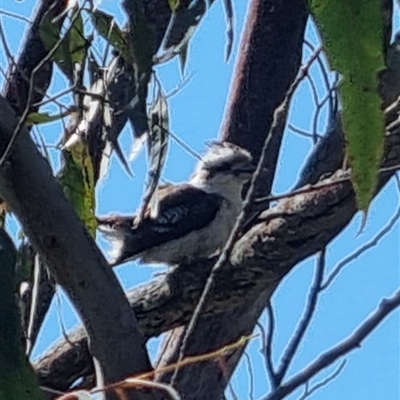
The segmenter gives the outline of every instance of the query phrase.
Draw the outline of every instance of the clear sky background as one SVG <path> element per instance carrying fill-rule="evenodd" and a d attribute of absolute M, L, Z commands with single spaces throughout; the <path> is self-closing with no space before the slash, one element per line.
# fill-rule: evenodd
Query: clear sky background
<path fill-rule="evenodd" d="M 236 58 L 240 47 L 240 38 L 247 8 L 247 1 L 235 0 L 235 37 L 233 57 L 225 63 L 225 19 L 221 0 L 214 5 L 203 21 L 191 44 L 189 61 L 186 68 L 186 76 L 194 76 L 176 95 L 170 98 L 171 130 L 199 153 L 205 149 L 205 142 L 218 136 L 223 119 Z M 290 376 L 301 370 L 321 353 L 349 335 L 376 307 L 383 297 L 389 297 L 400 285 L 400 258 L 399 254 L 400 226 L 398 221 L 394 227 L 377 245 L 347 266 L 327 291 L 322 294 L 314 320 L 289 371 Z M 388 318 L 368 339 L 363 346 L 346 357 L 347 363 L 339 377 L 311 397 L 315 400 L 359 399 L 368 400 L 398 400 L 400 396 L 400 336 L 399 311 Z M 303 311 L 316 262 L 315 256 L 299 264 L 285 279 L 273 297 L 277 326 L 274 344 L 274 362 L 278 361 Z M 357 236 L 360 226 L 360 215 L 356 216 L 346 230 L 329 245 L 327 253 L 327 266 L 329 272 L 344 258 L 370 240 L 387 224 L 400 206 L 396 185 L 393 179 L 373 202 L 366 227 L 361 234 Z M 105 214 L 110 212 L 133 213 L 139 205 L 146 171 L 146 162 L 144 152 L 133 162 L 134 179 L 127 176 L 117 159 L 113 159 L 109 174 L 98 187 L 98 214 Z M 251 359 L 251 365 L 243 358 L 232 381 L 232 386 L 240 400 L 258 398 L 268 392 L 269 386 L 260 339 L 256 337 L 246 349 Z M 287 130 L 284 139 L 273 194 L 285 193 L 294 185 L 312 147 L 312 140 Z M 58 289 L 58 298 L 53 303 L 34 353 L 35 358 L 61 336 L 60 320 L 68 330 L 78 324 L 78 319 L 62 292 Z M 304 130 L 310 131 L 315 110 L 309 85 L 305 82 L 301 85 L 291 106 L 290 123 Z M 176 182 L 186 180 L 197 161 L 172 141 L 164 178 Z M 145 267 L 130 263 L 117 269 L 121 283 L 128 288 L 147 281 L 163 268 Z M 1 14 L 10 49 L 16 54 L 20 48 L 26 23 Z M 180 85 L 181 75 L 178 62 L 174 61 L 159 68 L 159 76 L 167 94 Z M 36 1 L 28 0 L 21 2 L 2 0 L 0 4 L 3 10 L 30 17 Z M 62 132 L 59 122 L 39 127 L 47 143 L 56 144 Z M 101 3 L 101 8 L 115 15 L 121 24 L 125 21 L 118 2 L 106 0 Z M 132 136 L 129 126 L 122 134 L 122 146 L 128 152 L 132 145 Z M 51 92 L 55 93 L 66 86 L 63 77 L 58 73 L 53 82 Z M 321 99 L 325 94 L 318 69 L 315 65 L 312 70 L 316 78 Z M 325 133 L 327 113 L 325 109 L 318 122 L 318 133 Z M 160 338 L 149 341 L 150 356 L 155 358 Z M 306 38 L 318 46 L 318 39 L 310 23 Z M 10 218 L 7 226 L 12 233 L 18 231 L 16 220 Z M 0 46 L 0 65 L 4 69 L 7 63 L 3 50 Z M 316 383 L 335 369 L 331 367 L 311 382 Z M 60 165 L 57 151 L 51 150 L 54 165 Z M 395 27 L 400 28 L 400 16 L 397 8 Z M 294 393 L 289 399 L 299 399 L 301 390 Z M 107 251 L 107 244 L 100 240 L 101 249 Z M 260 322 L 266 327 L 267 321 L 264 315 Z M 49 106 L 50 111 L 57 112 L 56 108 Z M 0 83 L 5 81 L 1 74 Z"/>

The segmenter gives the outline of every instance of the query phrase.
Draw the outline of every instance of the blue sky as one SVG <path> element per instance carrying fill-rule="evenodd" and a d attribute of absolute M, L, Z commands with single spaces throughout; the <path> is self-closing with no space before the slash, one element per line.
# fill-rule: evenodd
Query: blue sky
<path fill-rule="evenodd" d="M 400 226 L 398 221 L 394 228 L 373 248 L 347 266 L 321 298 L 316 315 L 288 375 L 295 374 L 325 350 L 347 337 L 376 307 L 381 298 L 390 296 L 400 285 L 400 263 L 399 250 Z M 245 1 L 235 1 L 235 39 L 233 56 L 228 63 L 224 62 L 226 41 L 224 12 L 220 1 L 212 7 L 192 42 L 186 75 L 193 75 L 190 82 L 177 94 L 170 99 L 171 119 L 171 130 L 199 153 L 204 150 L 206 141 L 217 137 L 222 123 L 237 53 L 247 5 Z M 368 339 L 362 347 L 348 356 L 346 365 L 339 377 L 311 397 L 315 400 L 353 399 L 374 400 L 378 399 L 397 400 L 400 395 L 400 344 L 399 311 L 386 320 Z M 302 313 L 316 262 L 314 256 L 299 264 L 281 285 L 273 297 L 277 328 L 274 344 L 274 361 L 278 361 Z M 345 257 L 376 235 L 389 221 L 399 206 L 399 198 L 395 183 L 391 181 L 373 203 L 365 230 L 359 236 L 360 218 L 358 214 L 345 231 L 330 244 L 327 253 L 327 266 L 330 271 Z M 139 206 L 146 169 L 146 161 L 143 153 L 131 166 L 135 174 L 134 180 L 127 176 L 118 161 L 113 159 L 110 172 L 98 188 L 98 214 L 112 212 L 131 213 Z M 292 187 L 312 147 L 310 140 L 287 130 L 279 160 L 279 167 L 273 191 L 277 193 L 284 193 Z M 231 383 L 239 399 L 258 398 L 268 392 L 269 386 L 259 338 L 252 340 L 247 350 L 251 360 L 251 366 L 255 390 L 250 394 L 250 376 L 246 360 L 242 360 Z M 60 319 L 67 329 L 76 325 L 78 320 L 61 290 L 58 290 L 60 301 L 55 301 L 47 318 L 45 327 L 35 351 L 36 357 L 60 336 Z M 310 131 L 315 110 L 309 86 L 305 83 L 300 86 L 291 107 L 290 122 L 301 129 Z M 176 144 L 172 142 L 164 178 L 171 181 L 187 180 L 196 161 Z M 130 287 L 149 280 L 154 273 L 161 270 L 131 263 L 117 269 L 123 287 Z M 11 51 L 18 53 L 25 24 L 13 18 L 2 16 Z M 159 75 L 167 93 L 179 85 L 181 78 L 178 62 L 172 62 L 159 68 Z M 36 1 L 15 2 L 10 0 L 1 2 L 1 9 L 29 16 Z M 39 128 L 47 143 L 55 144 L 62 134 L 60 124 L 54 123 Z M 104 0 L 101 5 L 102 9 L 115 13 L 119 22 L 125 20 L 116 1 Z M 121 138 L 123 147 L 127 152 L 133 143 L 130 128 L 126 128 Z M 66 85 L 59 73 L 55 78 L 51 89 L 54 94 Z M 315 75 L 321 97 L 324 92 L 318 70 L 315 66 L 312 70 Z M 318 125 L 318 133 L 324 133 L 326 112 L 322 112 Z M 149 342 L 150 355 L 154 358 L 159 338 Z M 306 38 L 317 44 L 316 34 L 310 24 Z M 13 233 L 17 230 L 15 220 L 9 219 L 8 226 Z M 0 65 L 4 68 L 7 61 L 0 47 Z M 316 383 L 332 371 L 328 369 L 311 382 Z M 57 151 L 52 151 L 52 158 L 55 165 L 59 163 Z M 288 399 L 298 399 L 302 394 L 299 390 Z M 400 27 L 400 17 L 397 9 L 396 26 Z M 266 316 L 259 321 L 266 327 Z M 100 240 L 101 247 L 106 250 L 106 244 Z M 5 82 L 1 75 L 0 82 Z"/>

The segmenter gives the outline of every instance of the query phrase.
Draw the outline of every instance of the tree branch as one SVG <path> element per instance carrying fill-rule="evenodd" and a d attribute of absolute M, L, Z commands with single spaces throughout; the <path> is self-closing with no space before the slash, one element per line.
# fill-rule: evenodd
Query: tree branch
<path fill-rule="evenodd" d="M 15 294 L 17 289 L 16 264 L 17 255 L 16 250 L 12 241 L 2 227 L 0 227 L 0 319 L 2 322 L 0 328 L 0 368 L 2 372 L 0 376 L 0 397 L 4 399 L 13 400 L 18 400 L 24 398 L 29 398 L 33 400 L 41 400 L 42 398 L 39 388 L 37 384 L 35 374 L 25 354 L 25 349 L 23 348 L 20 310 L 17 303 Z"/>
<path fill-rule="evenodd" d="M 313 362 L 301 372 L 289 380 L 286 384 L 282 385 L 263 399 L 266 400 L 278 400 L 282 399 L 299 387 L 309 381 L 311 378 L 343 356 L 356 349 L 361 347 L 362 343 L 378 326 L 387 316 L 400 306 L 400 291 L 397 291 L 391 298 L 382 300 L 381 303 L 371 316 L 364 321 L 355 331 L 355 332 L 342 342 L 330 350 L 322 354 Z"/>
<path fill-rule="evenodd" d="M 319 190 L 299 194 L 292 198 L 281 200 L 276 207 L 263 213 L 257 222 L 235 246 L 232 265 L 223 269 L 204 311 L 203 331 L 199 330 L 195 342 L 204 343 L 203 347 L 191 348 L 189 353 L 203 353 L 222 346 L 242 335 L 250 334 L 269 297 L 283 276 L 300 261 L 320 250 L 348 224 L 356 212 L 354 197 L 349 181 L 336 185 L 332 184 L 339 174 L 322 182 L 325 186 Z M 130 292 L 129 296 L 142 331 L 145 337 L 153 336 L 187 323 L 193 311 L 213 260 L 207 265 L 183 266 L 156 281 L 147 284 Z M 65 342 L 52 349 L 36 365 L 40 380 L 44 384 L 63 390 L 79 377 L 93 373 L 82 332 L 76 331 L 69 339 L 77 342 L 74 348 Z M 198 390 L 210 399 L 222 393 L 227 381 L 214 363 L 203 364 L 186 370 L 186 384 L 192 388 L 190 393 L 198 394 Z M 310 163 L 312 167 L 311 178 L 318 180 L 322 172 L 313 160 L 321 160 L 322 153 L 327 155 L 323 167 L 330 165 L 329 172 L 333 172 L 341 162 L 337 155 L 337 141 L 330 138 L 343 135 L 339 123 L 322 141 Z M 400 164 L 400 133 L 398 129 L 386 137 L 385 167 Z M 229 358 L 227 363 L 231 374 L 240 356 L 240 351 Z M 298 11 L 294 22 L 281 17 L 285 24 L 281 29 L 289 29 L 299 22 Z M 380 188 L 385 184 L 394 171 L 381 175 Z M 393 86 L 399 92 L 400 80 L 395 79 L 388 87 L 393 91 Z M 174 349 L 179 349 L 179 333 L 175 337 Z M 209 390 L 201 385 L 202 379 L 208 379 Z M 162 364 L 174 357 L 170 354 Z M 331 156 L 336 162 L 328 164 Z M 290 51 L 289 58 L 294 56 Z"/>
<path fill-rule="evenodd" d="M 280 386 L 286 374 L 289 367 L 292 362 L 305 333 L 309 326 L 317 306 L 318 298 L 321 288 L 326 262 L 325 254 L 327 249 L 323 249 L 319 257 L 315 274 L 314 282 L 311 288 L 306 309 L 302 318 L 300 321 L 295 333 L 292 337 L 284 352 L 281 362 L 274 377 L 273 383 L 273 387 L 276 388 Z"/>
<path fill-rule="evenodd" d="M 67 200 L 52 174 L 51 169 L 34 145 L 27 131 L 24 127 L 19 133 L 7 159 L 0 172 L 0 194 L 10 206 L 45 263 L 49 266 L 57 282 L 65 288 L 82 318 L 91 341 L 91 352 L 99 362 L 106 383 L 112 383 L 138 372 L 149 370 L 151 367 L 142 338 L 137 329 L 135 317 L 113 272 L 76 214 L 72 206 Z M 0 121 L 0 155 L 4 151 L 17 126 L 17 120 L 6 100 L 0 96 L 0 107 L 2 114 Z"/>
<path fill-rule="evenodd" d="M 30 78 L 34 69 L 39 65 L 49 52 L 41 40 L 39 28 L 43 18 L 47 14 L 51 18 L 61 14 L 67 4 L 62 0 L 41 0 L 37 8 L 33 22 L 26 37 L 20 57 L 15 66 L 10 65 L 4 93 L 7 100 L 18 115 L 22 114 L 27 105 L 30 82 Z M 40 103 L 44 96 L 51 82 L 53 69 L 53 61 L 47 60 L 33 78 L 33 89 L 31 104 Z M 30 111 L 37 111 L 38 107 L 30 107 Z M 63 18 L 56 23 L 62 24 Z"/>
<path fill-rule="evenodd" d="M 230 141 L 250 150 L 254 159 L 258 162 L 265 138 L 270 129 L 276 108 L 281 104 L 301 65 L 302 45 L 308 13 L 306 1 L 286 0 L 278 3 L 273 1 L 252 0 L 241 45 L 241 49 L 237 67 L 232 80 L 232 88 L 227 113 L 221 135 L 222 139 Z M 250 335 L 263 307 L 260 299 L 253 308 L 242 308 L 226 316 L 201 321 L 192 337 L 188 354 L 205 353 L 232 341 L 243 335 Z M 176 387 L 189 398 L 221 399 L 228 379 L 215 363 L 210 362 L 206 365 L 192 366 L 179 374 Z M 270 194 L 286 121 L 283 119 L 267 148 L 263 173 L 259 180 L 264 183 L 258 187 L 257 196 L 264 196 Z M 181 346 L 181 336 L 186 333 L 180 329 L 167 335 L 166 342 L 171 340 L 174 344 L 162 357 L 159 366 L 177 362 L 177 346 Z M 236 357 L 230 357 L 227 370 L 231 373 L 243 350 L 239 349 Z M 269 289 L 259 295 L 266 301 L 270 294 Z M 159 379 L 170 380 L 167 375 Z M 210 335 L 210 325 L 214 333 Z"/>
<path fill-rule="evenodd" d="M 346 226 L 356 211 L 354 196 L 349 180 L 344 182 L 340 173 L 321 182 L 321 189 L 300 194 L 295 197 L 281 200 L 278 205 L 262 214 L 257 224 L 244 236 L 240 239 L 234 248 L 230 265 L 221 269 L 216 276 L 215 285 L 205 306 L 202 323 L 206 323 L 218 318 L 225 312 L 234 324 L 238 310 L 243 310 L 255 301 L 261 294 L 266 293 L 260 304 L 259 313 L 264 308 L 265 302 L 279 282 L 300 261 L 320 250 L 328 243 Z M 137 318 L 143 336 L 147 338 L 156 336 L 166 331 L 183 325 L 188 322 L 193 312 L 215 259 L 206 263 L 181 266 L 162 277 L 128 292 L 128 297 Z M 83 330 L 77 330 L 68 337 L 76 345 L 72 346 L 64 340 L 48 351 L 35 365 L 41 384 L 55 389 L 64 390 L 77 378 L 91 374 L 92 369 Z M 210 326 L 207 335 L 217 340 L 220 330 L 215 324 Z M 397 154 L 400 161 L 400 139 L 397 143 Z M 337 178 L 342 182 L 336 185 L 332 184 Z M 188 354 L 200 354 L 189 350 Z M 216 343 L 215 348 L 222 347 Z"/>

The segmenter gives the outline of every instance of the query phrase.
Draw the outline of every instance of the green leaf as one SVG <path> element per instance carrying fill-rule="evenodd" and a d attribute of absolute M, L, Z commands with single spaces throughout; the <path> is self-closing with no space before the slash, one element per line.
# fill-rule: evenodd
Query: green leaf
<path fill-rule="evenodd" d="M 57 47 L 51 59 L 54 60 L 71 82 L 74 78 L 74 64 L 78 63 L 78 64 L 82 65 L 86 57 L 88 47 L 88 41 L 84 35 L 84 28 L 83 19 L 80 11 L 77 15 L 75 12 L 72 16 L 72 24 L 67 30 L 67 34 L 62 38 L 61 33 L 60 24 L 53 22 L 51 14 L 45 16 L 42 21 L 39 30 L 40 36 L 47 50 L 52 51 L 57 44 Z"/>
<path fill-rule="evenodd" d="M 352 170 L 352 180 L 355 188 L 359 209 L 366 211 L 372 199 L 377 183 L 378 172 L 383 153 L 384 137 L 384 115 L 381 109 L 381 101 L 378 90 L 378 74 L 384 67 L 383 38 L 383 19 L 380 0 L 310 0 L 311 9 L 316 19 L 321 32 L 331 66 L 343 75 L 343 80 L 339 89 L 343 106 L 343 121 L 347 142 L 347 152 Z"/>
<path fill-rule="evenodd" d="M 56 115 L 51 115 L 48 113 L 32 112 L 27 116 L 25 124 L 28 125 L 38 125 L 47 123 L 55 121 L 62 118 L 67 115 L 65 113 L 55 114 Z"/>
<path fill-rule="evenodd" d="M 130 47 L 133 54 L 133 59 L 138 72 L 139 76 L 143 73 L 149 73 L 153 65 L 153 46 L 152 33 L 147 24 L 146 18 L 143 12 L 142 0 L 130 0 L 129 9 L 125 6 L 127 13 L 130 18 L 130 31 L 129 35 Z"/>
<path fill-rule="evenodd" d="M 0 399 L 15 400 L 27 399 L 34 400 L 39 400 L 43 399 L 37 383 L 35 374 L 25 355 L 25 352 L 22 346 L 23 340 L 19 307 L 16 301 L 17 284 L 16 269 L 16 251 L 12 241 L 2 227 L 0 230 L 0 328 Z"/>
<path fill-rule="evenodd" d="M 39 34 L 45 46 L 48 51 L 52 51 L 56 48 L 51 58 L 51 59 L 57 63 L 61 70 L 69 76 L 72 72 L 72 64 L 70 55 L 64 38 L 60 43 L 61 35 L 61 24 L 52 22 L 54 16 L 50 13 L 45 15 L 41 22 L 39 29 Z"/>
<path fill-rule="evenodd" d="M 116 49 L 123 55 L 126 60 L 130 60 L 131 58 L 127 44 L 125 34 L 118 25 L 115 20 L 114 17 L 98 9 L 97 9 L 91 13 L 91 17 L 93 24 L 100 35 Z"/>
<path fill-rule="evenodd" d="M 179 0 L 168 0 L 169 6 L 172 12 L 174 12 L 179 8 L 181 1 Z"/>
<path fill-rule="evenodd" d="M 143 217 L 145 211 L 150 204 L 151 216 L 158 216 L 158 206 L 157 189 L 165 163 L 169 146 L 169 109 L 167 99 L 159 86 L 156 99 L 154 101 L 149 112 L 149 124 L 150 128 L 147 141 L 148 149 L 149 167 L 148 174 L 149 178 L 145 190 L 141 214 L 140 217 Z"/>
<path fill-rule="evenodd" d="M 96 227 L 97 225 L 95 215 L 95 190 L 94 171 L 92 162 L 86 145 L 82 143 L 78 143 L 69 151 L 64 151 L 65 166 L 60 174 L 59 179 L 65 194 L 74 207 L 76 212 L 85 224 L 91 234 L 95 237 Z"/>
<path fill-rule="evenodd" d="M 89 45 L 88 41 L 85 37 L 84 30 L 84 26 L 83 19 L 81 13 L 79 13 L 76 18 L 67 36 L 68 47 L 71 57 L 72 64 L 76 63 L 80 65 L 84 63 Z"/>

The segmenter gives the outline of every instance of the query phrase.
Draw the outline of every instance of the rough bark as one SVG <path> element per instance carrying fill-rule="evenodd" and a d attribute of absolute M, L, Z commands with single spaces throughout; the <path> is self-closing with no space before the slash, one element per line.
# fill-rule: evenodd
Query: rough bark
<path fill-rule="evenodd" d="M 32 72 L 39 63 L 44 59 L 48 52 L 40 38 L 39 27 L 44 16 L 48 15 L 52 18 L 59 15 L 65 8 L 66 2 L 62 0 L 42 0 L 39 4 L 35 12 L 35 16 L 25 39 L 21 53 L 15 66 L 11 65 L 9 69 L 6 84 L 4 91 L 6 99 L 13 108 L 17 115 L 21 115 L 27 105 L 30 83 Z M 32 80 L 33 86 L 33 93 L 29 107 L 30 111 L 37 111 L 38 106 L 32 106 L 33 104 L 38 103 L 42 100 L 51 82 L 53 70 L 53 62 L 49 60 L 36 72 Z M 56 23 L 62 24 L 63 18 Z"/>
<path fill-rule="evenodd" d="M 214 291 L 207 303 L 203 319 L 198 326 L 187 353 L 203 353 L 221 346 L 251 332 L 271 293 L 286 273 L 307 256 L 312 255 L 337 235 L 349 222 L 356 211 L 353 193 L 348 182 L 280 201 L 278 206 L 264 213 L 236 245 L 231 264 L 220 271 Z M 278 5 L 274 1 L 253 1 L 253 9 L 244 38 L 243 53 L 239 62 L 230 106 L 222 136 L 249 149 L 257 157 L 270 126 L 275 108 L 282 100 L 300 65 L 301 45 L 307 13 L 304 1 L 286 0 Z M 188 323 L 212 264 L 204 265 L 182 266 L 166 276 L 130 292 L 129 297 L 141 331 L 147 338 Z M 51 351 L 35 365 L 42 383 L 64 391 L 76 378 L 89 375 L 94 371 L 83 331 L 79 331 L 69 338 L 77 343 L 73 348 L 65 342 Z M 211 362 L 188 368 L 179 377 L 177 385 L 186 398 L 206 399 L 219 399 L 226 385 L 226 377 L 222 375 L 220 368 Z M 318 180 L 322 173 L 335 171 L 341 163 L 342 151 L 340 125 L 333 125 L 331 132 L 316 150 L 302 178 L 301 185 Z M 161 39 L 170 14 L 166 1 L 144 1 L 146 11 L 155 28 L 157 38 Z M 273 178 L 282 136 L 273 139 L 268 150 L 268 167 L 262 192 L 268 194 Z M 400 164 L 400 135 L 396 132 L 388 137 L 385 166 Z M 169 353 L 162 362 L 172 362 L 179 350 L 181 329 L 173 334 L 173 342 L 169 344 Z M 242 353 L 237 352 L 227 360 L 228 375 L 232 372 Z M 387 181 L 389 174 L 381 179 L 381 186 Z M 398 96 L 398 84 L 394 92 Z"/>
<path fill-rule="evenodd" d="M 220 333 L 224 327 L 214 323 L 223 316 L 229 322 L 224 331 L 227 335 L 236 326 L 253 320 L 254 315 L 261 312 L 270 294 L 283 277 L 301 261 L 320 250 L 336 236 L 349 223 L 356 212 L 354 193 L 349 182 L 331 184 L 344 174 L 340 171 L 331 177 L 320 182 L 314 187 L 310 186 L 306 193 L 282 200 L 274 207 L 262 213 L 257 222 L 237 243 L 231 258 L 231 264 L 224 267 L 218 274 L 214 288 L 205 307 L 202 324 L 209 322 L 206 334 L 211 336 L 212 345 L 208 350 L 215 349 L 228 342 Z M 128 297 L 137 318 L 140 329 L 144 337 L 149 338 L 183 325 L 189 321 L 213 264 L 215 260 L 209 262 L 190 265 L 182 265 L 168 274 L 128 292 Z M 83 330 L 78 330 L 68 336 L 74 347 L 64 340 L 51 349 L 35 365 L 41 383 L 62 390 L 68 387 L 75 379 L 92 373 L 92 369 Z M 400 164 L 400 132 L 398 131 L 388 137 L 385 167 Z M 386 183 L 393 172 L 388 172 L 381 175 L 380 188 Z M 249 334 L 249 330 L 243 329 L 237 335 Z M 189 347 L 188 354 L 198 353 Z M 236 315 L 241 312 L 240 324 Z M 193 393 L 198 393 L 191 382 Z M 203 381 L 199 382 L 199 387 L 204 385 Z M 247 311 L 250 304 L 252 311 Z"/>
<path fill-rule="evenodd" d="M 250 150 L 254 158 L 258 161 L 264 142 L 273 120 L 275 110 L 282 102 L 301 65 L 302 46 L 308 13 L 306 1 L 288 0 L 280 2 L 256 0 L 252 2 L 242 42 L 242 49 L 234 77 L 233 88 L 222 134 L 223 138 L 234 142 Z M 191 337 L 187 354 L 205 353 L 236 340 L 241 336 L 250 334 L 271 292 L 267 287 L 253 307 L 246 306 L 226 315 L 200 321 Z M 189 398 L 210 399 L 220 399 L 225 389 L 228 376 L 224 375 L 219 365 L 213 362 L 189 367 L 177 375 L 176 385 L 182 393 Z M 268 146 L 265 167 L 257 191 L 258 196 L 268 195 L 271 191 L 284 130 L 286 119 L 283 119 Z M 165 340 L 165 349 L 157 366 L 161 367 L 177 360 L 182 339 L 185 334 L 184 328 L 169 333 Z M 240 358 L 240 351 L 231 360 L 233 366 Z M 170 375 L 158 377 L 163 381 L 169 381 Z M 229 373 L 234 370 L 231 366 Z"/>
<path fill-rule="evenodd" d="M 209 337 L 215 348 L 228 342 L 231 334 L 234 339 L 251 331 L 271 292 L 275 285 L 276 274 L 270 274 L 270 269 L 276 269 L 273 265 L 280 265 L 281 277 L 299 261 L 319 250 L 347 225 L 356 211 L 353 194 L 348 184 L 341 184 L 324 191 L 281 201 L 277 207 L 285 209 L 288 214 L 272 217 L 278 209 L 274 208 L 262 216 L 267 222 L 257 224 L 236 245 L 253 252 L 251 236 L 254 242 L 266 247 L 259 250 L 255 272 L 261 267 L 260 275 L 253 275 L 252 269 L 247 266 L 248 259 L 239 263 L 239 269 L 226 268 L 221 271 L 222 276 L 208 302 L 203 317 L 208 318 L 203 337 L 192 342 L 197 343 L 204 343 L 208 351 L 207 341 L 201 342 Z M 160 280 L 145 285 L 130 292 L 129 297 L 138 318 L 139 324 L 145 337 L 155 336 L 167 330 L 184 324 L 190 317 L 210 267 L 202 265 L 200 269 L 195 266 L 186 266 L 178 269 Z M 91 370 L 86 345 L 81 332 L 77 331 L 69 338 L 77 344 L 73 349 L 65 341 L 48 353 L 52 357 L 45 357 L 36 364 L 41 381 L 59 388 L 68 387 L 69 383 L 79 376 L 88 374 Z M 340 124 L 332 123 L 331 129 L 315 150 L 301 176 L 302 184 L 308 182 L 316 182 L 320 176 L 328 171 L 332 172 L 341 165 L 342 155 L 342 146 L 340 140 L 342 134 Z M 388 137 L 386 149 L 385 165 L 395 165 L 399 163 L 400 136 L 397 130 Z M 383 92 L 386 103 L 391 103 L 400 91 L 397 68 Z M 213 389 L 220 387 L 217 397 L 226 383 L 218 368 L 202 365 L 201 369 L 205 370 L 203 377 L 214 376 L 214 385 L 205 385 Z M 188 368 L 185 373 L 188 378 L 184 383 L 189 385 L 192 393 L 198 393 L 199 388 L 204 388 L 204 380 L 199 380 L 199 373 Z M 229 371 L 231 372 L 240 356 L 240 352 L 229 358 Z M 234 310 L 239 300 L 253 305 Z M 286 247 L 286 236 L 290 233 L 292 249 Z M 219 324 L 222 315 L 225 311 L 226 324 Z M 175 340 L 171 347 L 177 349 L 179 340 Z M 389 69 L 384 76 L 389 77 L 394 73 Z M 385 183 L 389 176 L 382 177 L 381 186 Z M 237 127 L 243 129 L 247 125 L 238 123 Z M 220 315 L 217 321 L 211 317 L 216 314 Z M 199 382 L 197 389 L 192 385 L 195 381 Z M 200 351 L 190 348 L 189 353 Z M 244 294 L 241 285 L 245 285 L 246 289 Z M 183 292 L 179 289 L 183 287 L 188 288 Z M 268 276 L 268 282 L 265 286 L 265 280 Z M 216 340 L 217 336 L 225 340 Z M 279 233 L 281 228 L 286 233 Z M 197 378 L 191 380 L 191 375 Z M 335 196 L 339 196 L 331 203 Z M 175 337 L 179 338 L 179 331 Z M 218 300 L 219 295 L 223 301 Z"/>
<path fill-rule="evenodd" d="M 269 109 L 264 102 L 264 108 L 257 108 L 257 104 L 247 105 L 259 94 L 263 73 L 255 68 L 257 57 L 253 56 L 263 51 L 263 43 L 280 30 L 258 32 L 256 41 L 248 32 L 257 31 L 257 25 L 265 26 L 273 20 L 273 15 L 269 15 L 269 19 L 263 19 L 262 10 L 268 9 L 265 2 L 258 10 L 259 2 L 255 1 L 252 5 L 252 12 L 249 17 L 250 27 L 243 39 L 243 48 L 248 51 L 248 46 L 253 45 L 252 54 L 246 54 L 248 64 L 254 68 L 250 76 L 245 60 L 240 61 L 235 77 L 238 83 L 233 93 L 224 132 L 226 138 L 235 137 L 234 132 L 238 134 L 244 146 L 254 146 L 261 150 L 265 134 L 258 128 L 266 126 L 268 132 L 271 123 L 264 125 Z M 270 296 L 271 289 L 267 288 L 250 307 L 245 306 L 235 312 L 201 321 L 192 335 L 186 354 L 203 354 L 237 340 L 241 335 L 250 335 Z M 180 372 L 174 382 L 179 391 L 188 399 L 220 399 L 244 349 L 240 349 L 232 356 L 228 358 L 223 370 L 215 361 L 193 365 Z M 329 133 L 314 151 L 302 174 L 297 187 L 316 182 L 324 173 L 331 173 L 341 166 L 343 161 L 343 136 L 339 114 L 332 117 L 332 125 Z M 400 92 L 400 63 L 398 62 L 384 72 L 381 81 L 384 107 L 393 102 Z M 160 367 L 176 362 L 179 356 L 182 339 L 185 335 L 185 329 L 176 329 L 167 336 L 164 342 L 167 346 L 157 366 Z M 272 185 L 281 139 L 275 136 L 268 147 L 268 162 L 264 189 L 268 194 Z M 282 18 L 295 32 L 302 20 L 302 10 L 306 13 L 306 4 L 296 1 L 296 6 L 284 2 L 286 14 Z M 353 197 L 351 201 L 347 201 L 342 214 L 335 214 L 339 221 L 344 214 L 346 220 L 331 239 L 344 229 L 356 211 Z M 388 47 L 391 33 L 392 2 L 386 0 L 381 3 L 386 12 L 385 45 Z M 326 234 L 320 227 L 334 227 L 334 220 L 324 222 L 331 225 L 320 224 L 316 229 L 309 230 L 317 236 Z M 287 59 L 278 53 L 272 62 L 279 62 L 279 68 L 287 72 Z M 279 72 L 274 71 L 266 79 L 272 83 L 282 82 Z M 292 52 L 293 48 L 286 42 L 286 47 L 274 45 L 284 52 Z M 291 20 L 289 13 L 295 9 L 299 17 Z M 249 93 L 245 91 L 252 79 L 255 85 Z M 291 232 L 298 232 L 303 225 L 294 225 Z M 170 381 L 170 374 L 158 378 L 163 381 Z M 260 263 L 268 253 L 262 253 L 259 258 L 254 254 Z M 398 152 L 393 152 L 389 158 L 393 156 L 398 163 Z M 389 177 L 383 176 L 379 185 L 383 185 Z M 279 13 L 279 7 L 275 2 L 273 11 Z M 282 36 L 277 34 L 275 43 L 279 43 Z M 276 100 L 273 92 L 267 95 Z M 303 239 L 299 237 L 297 243 L 301 245 Z M 317 218 L 312 212 L 308 218 Z M 246 251 L 247 241 L 242 251 Z M 262 233 L 259 240 L 264 240 Z M 388 121 L 394 117 L 389 115 Z M 244 76 L 243 83 L 239 80 Z M 304 220 L 300 223 L 307 225 Z M 281 253 L 284 259 L 285 253 Z"/>
<path fill-rule="evenodd" d="M 0 193 L 17 217 L 41 257 L 49 267 L 57 282 L 64 287 L 81 316 L 91 342 L 91 353 L 98 360 L 102 375 L 106 383 L 115 382 L 137 372 L 148 371 L 151 367 L 143 340 L 138 330 L 135 318 L 116 277 L 88 232 L 81 222 L 53 176 L 50 166 L 38 151 L 25 128 L 16 133 L 17 119 L 5 99 L 0 96 L 0 108 L 2 112 L 0 123 L 0 154 L 3 154 L 12 136 L 17 135 L 15 142 L 0 170 Z"/>

